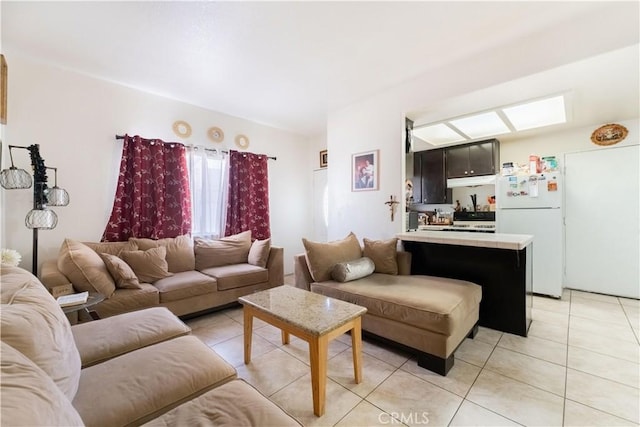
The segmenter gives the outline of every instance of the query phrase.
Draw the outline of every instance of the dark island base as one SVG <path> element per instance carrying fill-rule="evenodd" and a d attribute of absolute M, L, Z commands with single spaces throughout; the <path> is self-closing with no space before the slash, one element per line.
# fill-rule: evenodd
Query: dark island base
<path fill-rule="evenodd" d="M 411 274 L 427 275 L 465 280 L 482 286 L 482 299 L 480 305 L 480 325 L 489 328 L 526 337 L 531 323 L 532 291 L 531 245 L 521 250 L 513 250 L 492 248 L 403 241 L 404 249 L 412 254 Z"/>

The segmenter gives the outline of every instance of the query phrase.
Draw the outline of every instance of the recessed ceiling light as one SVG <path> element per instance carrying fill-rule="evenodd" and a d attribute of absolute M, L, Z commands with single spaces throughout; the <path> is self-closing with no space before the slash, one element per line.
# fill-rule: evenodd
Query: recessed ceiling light
<path fill-rule="evenodd" d="M 524 130 L 566 122 L 566 118 L 564 96 L 561 95 L 554 97 L 506 108 L 502 110 L 517 131 Z"/>
<path fill-rule="evenodd" d="M 458 119 L 451 120 L 450 123 L 465 134 L 472 138 L 478 138 L 503 134 L 510 132 L 510 130 L 496 112 L 492 111 L 483 113 Z"/>
<path fill-rule="evenodd" d="M 443 123 L 438 123 L 438 124 L 415 128 L 412 130 L 412 134 L 416 137 L 424 141 L 433 145 L 440 145 L 457 142 L 466 141 L 467 139 Z"/>

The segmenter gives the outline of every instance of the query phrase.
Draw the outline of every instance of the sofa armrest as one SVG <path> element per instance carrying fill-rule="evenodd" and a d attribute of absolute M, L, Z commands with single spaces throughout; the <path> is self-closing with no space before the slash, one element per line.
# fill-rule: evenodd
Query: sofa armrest
<path fill-rule="evenodd" d="M 313 281 L 306 260 L 306 256 L 303 252 L 303 254 L 298 254 L 294 256 L 294 272 L 295 286 L 302 289 L 306 290 L 310 290 L 310 285 Z"/>
<path fill-rule="evenodd" d="M 63 286 L 71 284 L 70 280 L 61 272 L 58 269 L 57 264 L 57 260 L 51 259 L 43 262 L 41 269 L 41 274 L 40 280 L 45 287 L 51 292 L 54 287 Z"/>
<path fill-rule="evenodd" d="M 411 275 L 411 265 L 412 255 L 410 252 L 402 251 L 398 251 L 397 253 L 398 275 Z"/>
<path fill-rule="evenodd" d="M 83 368 L 94 365 L 141 348 L 181 336 L 190 334 L 191 328 L 184 323 L 165 307 L 154 307 L 117 315 L 106 318 L 74 325 L 71 328 L 76 346 L 80 355 Z"/>
<path fill-rule="evenodd" d="M 284 250 L 282 247 L 272 246 L 271 247 L 266 267 L 269 272 L 269 283 L 272 287 L 284 285 Z"/>

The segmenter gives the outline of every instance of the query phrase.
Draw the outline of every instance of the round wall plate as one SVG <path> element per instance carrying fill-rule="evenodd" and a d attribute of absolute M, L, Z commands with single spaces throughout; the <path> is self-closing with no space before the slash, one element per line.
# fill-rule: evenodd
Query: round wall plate
<path fill-rule="evenodd" d="M 628 131 L 624 126 L 617 124 L 607 124 L 600 127 L 593 132 L 591 136 L 591 140 L 594 144 L 602 146 L 607 146 L 616 144 L 620 142 L 626 138 Z"/>
<path fill-rule="evenodd" d="M 207 134 L 209 139 L 214 142 L 218 143 L 223 141 L 224 139 L 224 132 L 218 127 L 212 127 L 208 129 Z"/>
<path fill-rule="evenodd" d="M 239 148 L 244 149 L 248 148 L 249 146 L 249 139 L 246 135 L 240 134 L 235 137 L 235 143 Z"/>
<path fill-rule="evenodd" d="M 185 121 L 179 120 L 174 122 L 172 127 L 175 134 L 180 137 L 183 138 L 187 138 L 191 135 L 192 131 L 191 126 Z"/>

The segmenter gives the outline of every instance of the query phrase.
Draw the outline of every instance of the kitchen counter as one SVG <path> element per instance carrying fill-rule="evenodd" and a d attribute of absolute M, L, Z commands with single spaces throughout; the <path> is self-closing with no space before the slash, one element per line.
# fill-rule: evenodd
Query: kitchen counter
<path fill-rule="evenodd" d="M 532 284 L 532 271 L 534 239 L 531 235 L 428 230 L 402 233 L 397 235 L 406 251 L 412 253 L 411 274 L 451 278 L 469 281 L 482 286 L 482 295 L 479 324 L 489 328 L 526 337 L 531 323 L 531 312 L 533 299 Z"/>
<path fill-rule="evenodd" d="M 407 241 L 468 246 L 516 250 L 521 250 L 533 242 L 533 235 L 508 234 L 500 233 L 490 233 L 455 231 L 445 231 L 437 230 L 435 225 L 433 229 L 401 233 L 397 235 L 398 240 Z"/>

